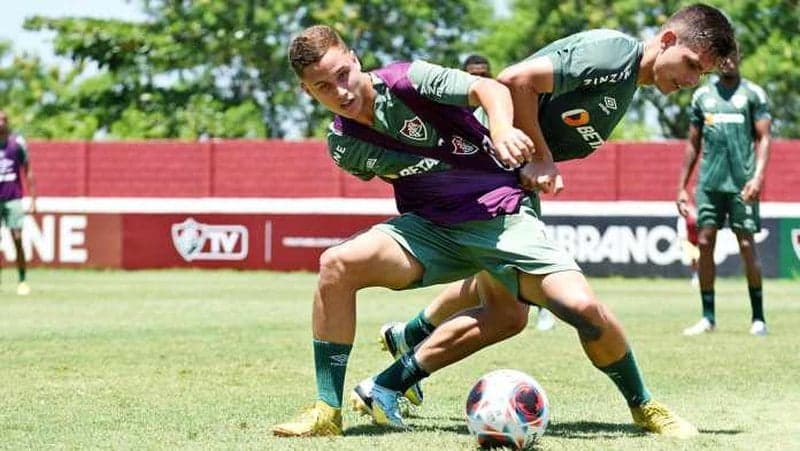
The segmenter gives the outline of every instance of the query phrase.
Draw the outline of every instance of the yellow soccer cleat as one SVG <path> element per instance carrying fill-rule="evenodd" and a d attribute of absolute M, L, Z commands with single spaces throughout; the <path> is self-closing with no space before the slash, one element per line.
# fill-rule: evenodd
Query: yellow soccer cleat
<path fill-rule="evenodd" d="M 343 435 L 342 424 L 341 409 L 332 407 L 321 400 L 317 400 L 314 405 L 302 413 L 294 420 L 274 426 L 272 430 L 275 436 L 285 437 L 339 436 Z"/>
<path fill-rule="evenodd" d="M 18 284 L 16 292 L 18 293 L 16 294 L 22 296 L 26 296 L 31 293 L 31 289 L 29 285 L 27 283 L 23 281 Z"/>
<path fill-rule="evenodd" d="M 680 417 L 671 411 L 664 405 L 654 400 L 651 400 L 638 407 L 632 407 L 631 411 L 635 424 L 641 427 L 647 431 L 662 435 L 666 437 L 671 437 L 683 439 L 690 438 L 699 434 L 697 428 L 686 420 Z"/>

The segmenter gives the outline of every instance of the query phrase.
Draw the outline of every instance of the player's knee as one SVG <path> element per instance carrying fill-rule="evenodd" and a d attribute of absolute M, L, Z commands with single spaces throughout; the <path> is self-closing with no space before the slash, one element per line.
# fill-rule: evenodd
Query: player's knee
<path fill-rule="evenodd" d="M 528 308 L 523 306 L 514 306 L 505 309 L 493 311 L 492 319 L 493 329 L 497 339 L 504 339 L 518 334 L 526 328 L 528 319 Z"/>
<path fill-rule="evenodd" d="M 739 247 L 742 254 L 752 252 L 753 248 L 753 244 L 751 239 L 745 238 L 739 238 Z"/>
<path fill-rule="evenodd" d="M 593 341 L 599 339 L 603 331 L 611 321 L 612 317 L 610 310 L 603 304 L 593 296 L 587 294 L 579 299 L 574 299 L 569 303 L 572 307 L 567 315 L 563 319 L 574 327 L 583 341 Z"/>
<path fill-rule="evenodd" d="M 347 265 L 346 263 L 345 254 L 341 248 L 335 246 L 325 250 L 321 255 L 319 259 L 319 284 L 321 288 L 333 285 L 339 285 L 345 283 L 348 277 Z"/>

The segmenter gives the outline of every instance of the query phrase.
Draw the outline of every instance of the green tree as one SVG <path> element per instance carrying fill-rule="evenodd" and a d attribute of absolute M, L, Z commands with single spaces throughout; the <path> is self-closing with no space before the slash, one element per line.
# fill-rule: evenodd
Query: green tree
<path fill-rule="evenodd" d="M 644 39 L 655 34 L 672 12 L 691 2 L 668 0 L 517 0 L 511 2 L 509 16 L 490 25 L 490 31 L 481 38 L 481 46 L 499 67 L 521 60 L 550 42 L 573 33 L 592 28 L 610 28 L 619 30 Z M 800 56 L 800 36 L 797 32 L 800 27 L 800 10 L 797 0 L 743 0 L 736 2 L 714 0 L 708 2 L 722 9 L 731 18 L 742 46 L 744 57 L 741 74 L 764 86 L 771 100 L 775 122 L 775 134 L 786 137 L 800 137 L 800 114 L 795 106 L 800 100 Z M 653 88 L 643 88 L 635 98 L 627 122 L 632 123 L 641 122 L 651 107 L 656 112 L 662 136 L 670 138 L 684 138 L 688 130 L 688 108 L 692 92 L 688 89 L 665 97 Z"/>
<path fill-rule="evenodd" d="M 129 23 L 117 20 L 33 17 L 26 21 L 26 29 L 55 31 L 55 52 L 82 64 L 96 64 L 101 72 L 82 82 L 73 96 L 58 99 L 58 110 L 65 111 L 78 106 L 113 137 L 194 138 L 203 135 L 226 137 L 283 137 L 292 132 L 304 136 L 321 134 L 330 117 L 303 95 L 286 60 L 286 49 L 292 35 L 310 24 L 327 23 L 338 29 L 358 53 L 367 68 L 401 58 L 425 57 L 441 63 L 454 64 L 475 35 L 476 26 L 472 18 L 481 16 L 474 11 L 487 11 L 480 1 L 415 1 L 393 4 L 376 0 L 354 2 L 350 1 L 248 0 L 242 2 L 141 0 L 147 20 L 141 23 Z"/>

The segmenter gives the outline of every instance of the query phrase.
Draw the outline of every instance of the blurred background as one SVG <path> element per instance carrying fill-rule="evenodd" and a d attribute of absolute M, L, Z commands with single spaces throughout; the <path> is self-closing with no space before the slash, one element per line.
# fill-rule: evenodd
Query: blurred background
<path fill-rule="evenodd" d="M 28 140 L 40 198 L 38 214 L 25 220 L 25 247 L 35 264 L 136 268 L 194 266 L 315 270 L 318 252 L 360 228 L 395 213 L 390 187 L 379 182 L 364 183 L 338 170 L 329 159 L 322 137 L 331 117 L 303 94 L 285 58 L 290 37 L 312 23 L 329 23 L 340 31 L 368 69 L 394 60 L 420 58 L 456 68 L 471 52 L 488 56 L 495 73 L 552 41 L 583 29 L 609 27 L 644 39 L 654 34 L 670 12 L 689 2 L 637 0 L 598 1 L 582 0 L 343 1 L 251 0 L 234 1 L 91 0 L 66 2 L 31 0 L 4 4 L 0 20 L 0 107 L 8 113 L 13 129 Z M 692 89 L 666 97 L 644 87 L 610 141 L 591 157 L 591 164 L 563 164 L 569 188 L 556 199 L 546 199 L 544 211 L 561 241 L 593 275 L 685 275 L 673 200 L 688 127 L 687 107 Z M 762 204 L 765 229 L 761 242 L 766 276 L 788 276 L 800 273 L 800 215 L 795 175 L 800 167 L 800 51 L 800 11 L 797 0 L 743 0 L 735 2 L 709 1 L 730 14 L 743 50 L 742 75 L 764 87 L 770 99 L 775 141 Z M 738 259 L 730 258 L 721 268 L 722 274 L 740 274 Z M 3 239 L 6 261 L 13 260 L 15 249 Z M 734 241 L 723 259 L 738 253 Z"/>

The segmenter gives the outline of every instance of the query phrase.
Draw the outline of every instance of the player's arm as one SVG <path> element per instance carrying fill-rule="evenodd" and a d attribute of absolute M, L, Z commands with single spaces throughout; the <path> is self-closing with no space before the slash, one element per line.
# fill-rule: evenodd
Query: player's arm
<path fill-rule="evenodd" d="M 756 166 L 753 177 L 744 185 L 741 194 L 742 198 L 746 203 L 757 199 L 763 187 L 765 175 L 765 169 L 769 159 L 770 154 L 771 132 L 771 121 L 768 117 L 754 122 L 754 143 L 757 156 Z"/>
<path fill-rule="evenodd" d="M 689 204 L 690 198 L 688 190 L 688 185 L 694 168 L 700 153 L 702 138 L 702 128 L 695 124 L 691 124 L 689 128 L 687 143 L 685 149 L 683 161 L 680 173 L 676 201 L 679 214 L 685 217 L 689 216 Z"/>
<path fill-rule="evenodd" d="M 495 148 L 497 158 L 509 167 L 516 168 L 522 164 L 534 158 L 534 145 L 530 138 L 522 131 L 514 126 L 514 105 L 509 88 L 494 80 L 487 78 L 480 78 L 470 85 L 468 96 L 470 105 L 475 106 L 480 105 L 487 113 L 492 141 Z"/>
<path fill-rule="evenodd" d="M 503 70 L 498 76 L 498 80 L 509 88 L 513 100 L 514 114 L 514 125 L 526 133 L 533 141 L 535 152 L 531 164 L 523 168 L 522 181 L 524 188 L 539 188 L 546 192 L 559 192 L 563 187 L 563 181 L 553 161 L 552 154 L 542 132 L 538 119 L 539 101 L 539 94 L 552 92 L 554 88 L 554 66 L 549 57 L 539 57 L 515 64 Z"/>
<path fill-rule="evenodd" d="M 36 214 L 36 186 L 35 179 L 30 159 L 26 141 L 22 137 L 17 137 L 17 143 L 23 154 L 23 158 L 21 166 L 21 169 L 25 176 L 26 180 L 26 185 L 28 197 L 30 198 L 30 214 Z"/>

